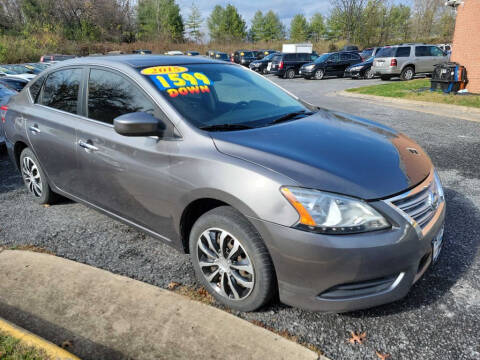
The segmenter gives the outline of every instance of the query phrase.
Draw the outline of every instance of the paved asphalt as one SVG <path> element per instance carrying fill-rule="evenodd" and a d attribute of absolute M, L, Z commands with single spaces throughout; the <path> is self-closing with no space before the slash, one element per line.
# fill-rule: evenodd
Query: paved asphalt
<path fill-rule="evenodd" d="M 332 95 L 334 91 L 381 81 L 330 79 L 320 81 L 290 80 L 274 79 L 281 85 L 310 102 L 328 108 L 369 118 L 393 127 L 407 134 L 427 150 L 438 169 L 445 186 L 448 205 L 444 249 L 439 261 L 412 289 L 406 298 L 398 302 L 369 310 L 337 315 L 308 312 L 278 304 L 273 304 L 259 312 L 249 314 L 237 313 L 243 318 L 259 320 L 278 330 L 285 330 L 318 347 L 333 359 L 378 359 L 375 350 L 392 354 L 391 359 L 454 360 L 480 358 L 480 122 L 471 122 L 410 111 L 404 111 L 361 100 Z M 189 285 L 195 285 L 193 270 L 188 257 L 135 230 L 81 205 L 68 201 L 47 208 L 36 205 L 29 199 L 20 178 L 3 153 L 0 157 L 0 245 L 34 245 L 48 249 L 60 256 L 102 268 L 162 287 L 173 281 Z M 366 331 L 368 340 L 362 345 L 351 345 L 347 340 L 350 331 Z"/>

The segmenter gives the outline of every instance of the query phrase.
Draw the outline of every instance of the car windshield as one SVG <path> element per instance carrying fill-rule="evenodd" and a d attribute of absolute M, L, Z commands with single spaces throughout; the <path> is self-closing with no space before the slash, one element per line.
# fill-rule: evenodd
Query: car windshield
<path fill-rule="evenodd" d="M 376 58 L 382 58 L 393 57 L 395 56 L 396 48 L 390 47 L 386 47 L 384 48 L 383 48 L 377 53 Z"/>
<path fill-rule="evenodd" d="M 315 63 L 320 63 L 324 62 L 329 58 L 330 54 L 328 53 L 324 54 L 323 53 L 320 57 L 316 58 Z"/>
<path fill-rule="evenodd" d="M 161 66 L 146 68 L 140 71 L 144 76 L 148 77 L 164 98 L 189 122 L 199 128 L 226 125 L 232 127 L 260 127 L 265 126 L 280 118 L 293 113 L 309 113 L 311 109 L 261 76 L 243 68 L 227 64 L 193 64 L 182 66 Z"/>
<path fill-rule="evenodd" d="M 254 56 L 253 52 L 243 52 L 242 51 L 241 56 L 246 57 L 254 57 Z"/>
<path fill-rule="evenodd" d="M 272 53 L 268 55 L 263 58 L 263 60 L 271 60 L 275 55 L 275 53 Z"/>

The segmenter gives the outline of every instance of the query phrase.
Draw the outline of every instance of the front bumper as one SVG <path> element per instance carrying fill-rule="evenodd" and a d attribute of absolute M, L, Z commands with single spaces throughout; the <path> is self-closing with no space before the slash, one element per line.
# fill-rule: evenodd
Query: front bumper
<path fill-rule="evenodd" d="M 301 68 L 299 72 L 300 75 L 305 78 L 310 78 L 314 76 L 315 72 L 315 70 L 308 70 L 304 68 Z"/>
<path fill-rule="evenodd" d="M 355 78 L 359 78 L 363 77 L 363 74 L 361 70 L 355 70 L 353 71 L 345 71 L 344 76 L 345 77 Z"/>
<path fill-rule="evenodd" d="M 312 233 L 258 220 L 251 219 L 265 241 L 272 257 L 278 280 L 280 299 L 283 303 L 313 311 L 334 312 L 344 312 L 373 307 L 398 300 L 406 296 L 411 287 L 426 271 L 432 260 L 432 241 L 443 227 L 445 215 L 445 201 L 440 202 L 433 219 L 429 223 L 427 234 L 421 235 L 398 210 L 382 201 L 376 201 L 373 205 L 389 218 L 393 225 L 392 229 L 362 234 L 332 236 Z"/>

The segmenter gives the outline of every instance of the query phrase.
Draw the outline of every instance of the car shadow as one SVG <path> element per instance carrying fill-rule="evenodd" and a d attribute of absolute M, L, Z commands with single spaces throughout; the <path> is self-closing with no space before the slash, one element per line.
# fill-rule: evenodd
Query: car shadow
<path fill-rule="evenodd" d="M 396 302 L 365 310 L 346 313 L 342 315 L 355 318 L 370 317 L 379 317 L 387 315 L 397 314 L 433 304 L 442 298 L 458 281 L 468 270 L 474 261 L 480 244 L 480 231 L 476 229 L 476 224 L 480 224 L 480 210 L 474 205 L 472 201 L 456 190 L 448 188 L 445 191 L 447 207 L 443 250 L 437 263 L 432 265 L 418 282 L 412 288 L 405 298 Z"/>

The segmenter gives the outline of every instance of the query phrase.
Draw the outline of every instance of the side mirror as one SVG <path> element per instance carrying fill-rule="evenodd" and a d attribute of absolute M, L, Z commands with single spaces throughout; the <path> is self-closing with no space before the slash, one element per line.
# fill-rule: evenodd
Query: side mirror
<path fill-rule="evenodd" d="M 149 136 L 156 136 L 160 135 L 166 128 L 165 124 L 161 121 L 150 114 L 145 112 L 138 112 L 134 113 L 130 113 L 122 115 L 114 119 L 114 128 L 117 133 L 124 136 L 138 137 Z"/>

